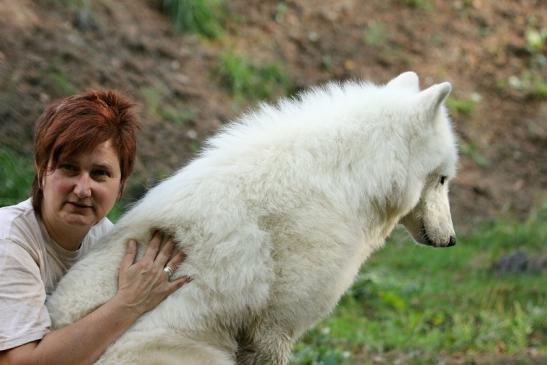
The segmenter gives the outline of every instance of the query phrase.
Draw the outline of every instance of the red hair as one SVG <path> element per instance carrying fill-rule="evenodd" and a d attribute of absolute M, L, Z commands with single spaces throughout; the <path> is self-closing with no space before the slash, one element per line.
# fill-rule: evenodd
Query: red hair
<path fill-rule="evenodd" d="M 45 172 L 56 170 L 59 162 L 83 153 L 90 152 L 101 143 L 111 140 L 120 164 L 121 177 L 120 196 L 123 190 L 125 183 L 133 168 L 136 151 L 136 133 L 139 127 L 136 115 L 132 112 L 133 103 L 123 96 L 113 91 L 90 91 L 83 94 L 67 97 L 48 105 L 35 124 L 34 143 L 35 175 L 32 188 L 32 203 L 36 214 L 40 215 L 43 196 L 41 185 Z"/>

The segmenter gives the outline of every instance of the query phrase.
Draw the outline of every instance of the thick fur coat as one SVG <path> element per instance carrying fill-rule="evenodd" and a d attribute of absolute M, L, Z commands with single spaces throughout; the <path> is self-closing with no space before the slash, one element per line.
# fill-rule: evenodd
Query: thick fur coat
<path fill-rule="evenodd" d="M 188 256 L 175 275 L 190 275 L 194 280 L 137 321 L 99 360 L 98 364 L 243 364 L 287 364 L 293 342 L 304 332 L 329 313 L 352 282 L 361 265 L 372 252 L 379 248 L 397 223 L 402 222 L 419 242 L 435 246 L 449 246 L 455 243 L 448 203 L 448 180 L 454 175 L 457 156 L 454 138 L 443 104 L 452 87 L 447 82 L 420 91 L 417 75 L 408 71 L 383 86 L 362 82 L 333 83 L 303 93 L 295 99 L 285 99 L 274 105 L 264 105 L 234 122 L 210 140 L 199 157 L 153 189 L 123 217 L 94 250 L 72 268 L 60 283 L 48 303 L 54 326 L 58 328 L 73 322 L 112 297 L 117 289 L 117 270 L 129 238 L 146 244 L 154 228 L 170 232 Z"/>

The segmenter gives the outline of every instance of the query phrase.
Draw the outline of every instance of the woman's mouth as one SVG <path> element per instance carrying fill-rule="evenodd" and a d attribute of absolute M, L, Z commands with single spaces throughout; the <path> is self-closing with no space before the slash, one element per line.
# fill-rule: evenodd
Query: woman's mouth
<path fill-rule="evenodd" d="M 75 202 L 66 202 L 69 204 L 74 207 L 81 209 L 92 208 L 92 205 L 88 204 L 79 203 Z"/>

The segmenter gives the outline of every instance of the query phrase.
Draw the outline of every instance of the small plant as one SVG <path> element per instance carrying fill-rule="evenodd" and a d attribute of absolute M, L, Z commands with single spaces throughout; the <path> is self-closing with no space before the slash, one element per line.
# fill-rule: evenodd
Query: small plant
<path fill-rule="evenodd" d="M 192 110 L 186 109 L 179 110 L 173 107 L 167 105 L 159 109 L 159 113 L 162 118 L 163 119 L 178 125 L 183 125 L 190 121 L 195 120 L 197 116 L 196 112 Z"/>
<path fill-rule="evenodd" d="M 163 93 L 156 88 L 149 86 L 141 88 L 140 92 L 145 102 L 145 106 L 147 113 L 155 117 L 160 117 L 159 112 L 163 97 Z"/>
<path fill-rule="evenodd" d="M 526 47 L 530 53 L 534 56 L 540 56 L 543 50 L 547 44 L 547 29 L 543 28 L 538 18 L 533 16 L 528 19 L 527 28 L 525 32 L 525 37 Z"/>
<path fill-rule="evenodd" d="M 0 150 L 0 206 L 5 206 L 17 203 L 29 197 L 34 173 L 32 160 L 28 157 L 17 154 L 3 146 Z"/>
<path fill-rule="evenodd" d="M 462 99 L 451 96 L 447 99 L 446 104 L 449 110 L 453 112 L 467 117 L 472 115 L 477 105 L 480 100 L 480 95 L 475 93 L 468 99 Z"/>
<path fill-rule="evenodd" d="M 547 31 L 544 29 L 540 30 L 529 28 L 526 32 L 525 36 L 527 49 L 532 53 L 540 53 L 546 45 L 547 35 Z"/>
<path fill-rule="evenodd" d="M 417 9 L 425 10 L 429 10 L 433 9 L 433 5 L 430 0 L 401 0 L 403 4 L 404 4 L 409 7 Z"/>
<path fill-rule="evenodd" d="M 250 63 L 246 58 L 230 53 L 224 53 L 220 58 L 217 72 L 226 88 L 239 100 L 261 100 L 268 99 L 277 95 L 286 94 L 289 88 L 289 82 L 288 78 L 282 71 L 280 67 L 274 64 L 268 64 L 261 66 L 256 66 Z"/>
<path fill-rule="evenodd" d="M 90 0 L 52 0 L 52 1 L 67 7 L 75 9 L 90 9 Z"/>
<path fill-rule="evenodd" d="M 366 44 L 374 47 L 378 47 L 384 45 L 388 41 L 388 37 L 386 28 L 384 23 L 380 22 L 374 22 L 366 28 L 364 32 L 364 39 Z"/>
<path fill-rule="evenodd" d="M 280 22 L 283 21 L 288 10 L 288 7 L 286 3 L 284 2 L 279 2 L 276 6 L 275 14 L 274 18 L 276 22 Z"/>
<path fill-rule="evenodd" d="M 520 76 L 515 76 L 517 75 L 510 76 L 506 83 L 502 83 L 499 87 L 504 88 L 508 86 L 517 91 L 521 93 L 525 96 L 530 98 L 543 99 L 547 99 L 547 84 L 541 77 L 532 72 L 528 71 L 524 71 Z"/>
<path fill-rule="evenodd" d="M 154 118 L 161 119 L 175 124 L 182 125 L 196 118 L 197 114 L 196 112 L 190 109 L 178 109 L 168 104 L 167 100 L 167 92 L 162 88 L 149 86 L 141 89 L 140 92 L 144 100 L 147 113 Z"/>
<path fill-rule="evenodd" d="M 223 24 L 225 16 L 225 8 L 222 0 L 161 0 L 161 9 L 165 14 L 169 15 L 178 31 L 197 33 L 209 38 L 216 38 L 223 33 Z"/>
<path fill-rule="evenodd" d="M 460 152 L 464 155 L 470 158 L 476 164 L 481 167 L 484 167 L 488 165 L 488 161 L 484 155 L 479 151 L 477 147 L 473 144 L 462 141 L 459 146 Z"/>
<path fill-rule="evenodd" d="M 71 82 L 67 75 L 60 71 L 54 71 L 49 73 L 47 78 L 58 95 L 63 96 L 71 95 L 77 93 L 78 91 L 77 87 Z"/>

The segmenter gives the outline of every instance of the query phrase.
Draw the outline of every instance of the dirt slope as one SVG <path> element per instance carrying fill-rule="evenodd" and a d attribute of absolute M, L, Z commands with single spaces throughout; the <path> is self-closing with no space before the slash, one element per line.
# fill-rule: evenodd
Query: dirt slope
<path fill-rule="evenodd" d="M 462 147 L 460 173 L 452 188 L 455 221 L 462 229 L 481 219 L 509 213 L 523 216 L 546 200 L 547 194 L 547 158 L 546 39 L 547 2 L 539 0 L 385 1 L 327 0 L 254 1 L 230 0 L 226 35 L 216 40 L 207 40 L 195 35 L 176 33 L 167 18 L 158 11 L 158 1 L 130 0 L 83 2 L 89 6 L 66 6 L 60 1 L 0 0 L 0 144 L 25 153 L 31 150 L 32 125 L 46 102 L 61 96 L 90 88 L 114 88 L 124 91 L 138 101 L 144 128 L 140 139 L 136 179 L 152 182 L 164 176 L 187 161 L 198 148 L 201 140 L 249 106 L 238 102 L 224 89 L 215 74 L 219 55 L 227 51 L 243 54 L 257 64 L 280 63 L 297 89 L 332 79 L 365 78 L 384 83 L 401 71 L 416 70 L 421 77 L 422 87 L 445 80 L 453 82 L 456 107 L 453 116 Z"/>

